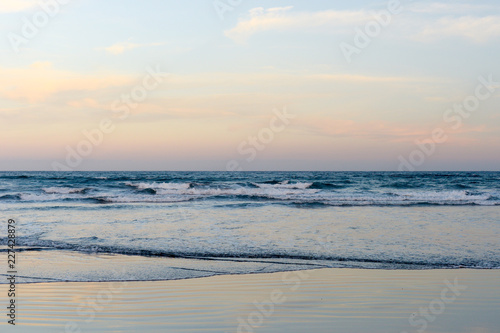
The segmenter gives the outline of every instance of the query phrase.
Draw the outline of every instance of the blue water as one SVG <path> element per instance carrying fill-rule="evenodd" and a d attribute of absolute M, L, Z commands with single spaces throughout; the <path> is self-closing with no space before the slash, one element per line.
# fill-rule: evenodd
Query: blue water
<path fill-rule="evenodd" d="M 482 172 L 466 173 L 462 172 L 408 173 L 374 172 L 253 172 L 237 173 L 215 172 L 75 172 L 65 173 L 43 172 L 1 172 L 0 177 L 0 201 L 26 203 L 44 202 L 121 203 L 161 203 L 209 200 L 216 202 L 224 201 L 229 202 L 243 200 L 248 203 L 312 206 L 324 205 L 329 206 L 363 206 L 456 205 L 500 205 L 500 172 Z"/>
<path fill-rule="evenodd" d="M 0 172 L 0 210 L 4 219 L 13 218 L 19 221 L 18 246 L 27 263 L 33 259 L 39 270 L 26 266 L 25 275 L 78 281 L 117 279 L 117 272 L 106 273 L 104 265 L 99 272 L 89 273 L 70 265 L 63 270 L 49 267 L 49 261 L 69 262 L 84 258 L 99 264 L 115 262 L 120 255 L 121 264 L 134 261 L 155 259 L 147 273 L 120 273 L 118 278 L 147 280 L 178 278 L 170 269 L 175 258 L 177 270 L 218 274 L 247 273 L 318 267 L 349 267 L 390 269 L 475 268 L 500 268 L 500 172 L 435 172 L 413 173 L 373 172 L 69 172 Z M 0 239 L 4 252 L 7 239 L 2 232 Z"/>

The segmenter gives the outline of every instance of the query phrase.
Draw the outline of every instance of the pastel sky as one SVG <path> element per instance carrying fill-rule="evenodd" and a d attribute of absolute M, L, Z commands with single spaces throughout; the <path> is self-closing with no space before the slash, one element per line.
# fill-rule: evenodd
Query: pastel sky
<path fill-rule="evenodd" d="M 53 170 L 55 165 L 63 165 L 73 170 L 227 170 L 229 164 L 245 170 L 397 170 L 402 160 L 410 161 L 416 170 L 500 170 L 500 83 L 500 39 L 500 3 L 496 1 L 401 1 L 397 11 L 390 12 L 388 1 L 275 0 L 271 1 L 155 0 L 43 0 L 46 10 L 35 0 L 0 1 L 0 170 Z M 146 95 L 132 101 L 125 117 L 122 96 L 146 91 Z M 441 129 L 447 139 L 437 143 L 429 142 L 435 129 Z M 95 134 L 104 119 L 112 129 L 100 136 Z M 293 115 L 287 123 L 275 118 L 277 112 Z M 151 70 L 162 71 L 161 81 L 148 77 Z M 464 104 L 473 111 L 453 111 L 453 106 Z M 357 51 L 345 57 L 346 44 Z M 94 133 L 94 144 L 85 136 L 84 131 Z M 371 36 L 359 37 L 366 28 Z M 480 76 L 490 82 L 481 86 Z M 484 98 L 476 98 L 478 88 Z"/>

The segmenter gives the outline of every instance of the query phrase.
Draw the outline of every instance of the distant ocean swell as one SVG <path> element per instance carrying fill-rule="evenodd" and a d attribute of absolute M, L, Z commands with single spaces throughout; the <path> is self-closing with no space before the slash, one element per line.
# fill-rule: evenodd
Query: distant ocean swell
<path fill-rule="evenodd" d="M 266 199 L 271 203 L 306 204 L 318 204 L 336 206 L 394 206 L 431 205 L 469 205 L 492 206 L 500 205 L 500 190 L 493 188 L 474 189 L 473 187 L 464 185 L 454 185 L 450 188 L 436 189 L 405 185 L 399 183 L 385 184 L 378 188 L 358 188 L 330 183 L 310 182 L 296 182 L 285 181 L 274 184 L 270 183 L 247 183 L 209 184 L 185 182 L 123 182 L 115 183 L 112 187 L 98 185 L 83 187 L 58 186 L 52 183 L 50 187 L 35 188 L 25 192 L 3 190 L 0 194 L 0 201 L 37 202 L 80 201 L 103 203 L 169 203 L 196 200 L 207 200 L 213 198 L 256 200 Z"/>

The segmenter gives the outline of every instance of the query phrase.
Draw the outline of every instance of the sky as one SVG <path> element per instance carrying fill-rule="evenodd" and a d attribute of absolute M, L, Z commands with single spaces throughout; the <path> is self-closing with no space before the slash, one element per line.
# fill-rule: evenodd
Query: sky
<path fill-rule="evenodd" d="M 286 170 L 352 171 L 365 170 L 411 171 L 448 170 L 500 170 L 500 4 L 496 1 L 418 1 L 234 0 L 106 0 L 17 0 L 0 2 L 0 170 L 219 170 L 223 171 Z"/>

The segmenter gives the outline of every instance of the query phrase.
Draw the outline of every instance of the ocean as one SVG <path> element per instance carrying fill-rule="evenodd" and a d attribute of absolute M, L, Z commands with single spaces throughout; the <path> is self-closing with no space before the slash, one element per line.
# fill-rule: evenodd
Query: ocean
<path fill-rule="evenodd" d="M 6 229 L 9 217 L 17 222 L 17 245 L 20 277 L 26 282 L 140 280 L 166 280 L 216 275 L 282 271 L 311 268 L 334 267 L 394 269 L 416 269 L 459 268 L 500 269 L 500 172 L 150 172 L 0 172 L 0 209 Z M 7 236 L 2 232 L 0 251 L 7 252 Z"/>

